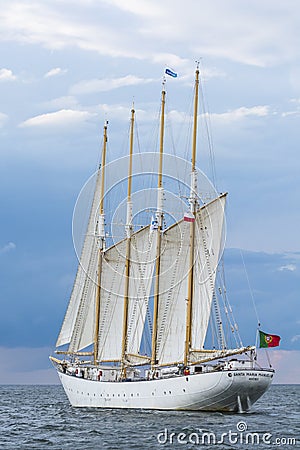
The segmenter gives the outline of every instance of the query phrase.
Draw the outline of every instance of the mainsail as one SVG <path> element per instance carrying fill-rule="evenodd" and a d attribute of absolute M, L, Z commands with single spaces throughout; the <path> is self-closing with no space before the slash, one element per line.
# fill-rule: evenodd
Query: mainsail
<path fill-rule="evenodd" d="M 184 319 L 186 314 L 186 300 L 189 266 L 189 248 L 190 228 L 188 222 L 181 220 L 169 228 L 163 233 L 162 244 L 158 322 L 157 352 L 158 364 L 169 364 L 183 361 L 186 324 Z M 203 349 L 204 340 L 206 336 L 211 309 L 217 265 L 219 260 L 222 238 L 225 201 L 226 196 L 222 195 L 199 209 L 196 213 L 196 223 L 194 265 L 195 272 L 194 281 L 194 299 L 192 311 L 192 349 Z"/>
<path fill-rule="evenodd" d="M 157 354 L 158 363 L 161 364 L 180 361 L 183 359 L 185 328 L 187 277 L 189 269 L 189 224 L 182 220 L 169 228 L 163 233 L 162 240 L 161 265 L 160 276 L 160 289 L 158 315 Z"/>
<path fill-rule="evenodd" d="M 192 322 L 191 347 L 198 350 L 203 349 L 204 343 L 206 337 L 215 287 L 215 282 L 217 267 L 220 256 L 223 235 L 224 213 L 225 209 L 226 193 L 200 209 L 196 216 L 195 248 L 194 261 L 194 301 L 192 311 Z"/>
<path fill-rule="evenodd" d="M 126 240 L 123 240 L 108 249 L 104 254 L 102 264 L 101 285 L 100 302 L 99 347 L 98 360 L 103 361 L 119 361 L 121 356 L 122 340 L 123 309 L 123 305 L 125 282 Z M 155 249 L 156 233 L 151 233 L 148 225 L 131 236 L 131 251 L 130 274 L 128 300 L 129 300 L 129 315 L 127 338 L 127 353 L 138 354 L 141 341 L 150 293 L 153 272 L 155 261 Z"/>
<path fill-rule="evenodd" d="M 130 269 L 129 292 L 129 315 L 127 337 L 127 353 L 135 355 L 139 353 L 146 317 L 153 277 L 155 262 L 155 258 L 157 235 L 156 231 L 151 231 L 151 227 L 148 226 L 139 232 L 132 235 L 131 240 L 131 256 Z"/>

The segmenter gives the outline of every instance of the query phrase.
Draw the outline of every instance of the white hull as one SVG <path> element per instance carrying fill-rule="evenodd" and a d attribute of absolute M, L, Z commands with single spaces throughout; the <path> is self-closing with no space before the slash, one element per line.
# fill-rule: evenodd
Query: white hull
<path fill-rule="evenodd" d="M 251 370 L 230 370 L 196 374 L 187 376 L 179 376 L 146 381 L 116 382 L 104 381 L 93 381 L 65 374 L 57 371 L 65 391 L 72 406 L 79 407 L 120 408 L 171 410 L 193 410 L 239 412 L 245 412 L 266 392 L 272 381 L 274 371 L 253 369 Z"/>

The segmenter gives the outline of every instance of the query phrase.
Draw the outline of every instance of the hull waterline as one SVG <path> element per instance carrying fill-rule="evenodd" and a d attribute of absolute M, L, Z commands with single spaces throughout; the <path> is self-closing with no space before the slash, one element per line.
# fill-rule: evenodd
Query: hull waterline
<path fill-rule="evenodd" d="M 72 406 L 79 407 L 142 409 L 173 410 L 191 410 L 237 412 L 246 412 L 268 389 L 272 381 L 273 370 L 255 370 L 248 371 L 238 370 L 198 374 L 163 379 L 125 382 L 99 382 L 68 375 L 58 371 L 61 382 Z"/>

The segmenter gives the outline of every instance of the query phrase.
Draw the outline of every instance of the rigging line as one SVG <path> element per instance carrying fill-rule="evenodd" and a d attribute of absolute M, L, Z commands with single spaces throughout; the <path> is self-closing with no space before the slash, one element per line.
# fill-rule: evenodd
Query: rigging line
<path fill-rule="evenodd" d="M 215 322 L 213 318 L 213 314 L 211 313 L 210 315 L 209 322 L 211 334 L 211 345 L 212 349 L 214 349 L 216 348 L 215 341 L 216 334 L 215 327 Z"/>
<path fill-rule="evenodd" d="M 236 347 L 241 346 L 242 348 L 242 343 L 237 341 L 240 340 L 238 332 L 236 334 L 235 323 L 233 315 L 232 313 L 231 315 L 231 309 L 227 304 L 228 302 L 226 296 L 226 290 L 223 284 L 222 276 L 219 269 L 218 269 L 218 273 L 220 277 L 220 283 L 223 287 L 219 287 L 219 294 L 222 299 L 225 314 L 226 318 L 227 326 L 229 327 L 228 332 L 228 337 L 231 343 L 232 341 L 232 336 L 234 339 Z"/>
<path fill-rule="evenodd" d="M 189 105 L 187 109 L 188 112 L 185 113 L 185 120 L 187 128 L 187 133 L 188 139 L 186 139 L 186 143 L 184 153 L 182 158 L 190 162 L 191 158 L 189 155 L 191 146 L 192 127 L 193 121 L 193 110 L 194 96 L 195 88 L 194 86 L 190 93 L 190 98 L 188 103 Z M 184 133 L 181 134 L 184 135 Z"/>
<path fill-rule="evenodd" d="M 267 350 L 269 349 L 265 348 L 265 352 L 268 362 L 270 368 L 272 368 L 272 366 L 268 351 Z"/>
<path fill-rule="evenodd" d="M 168 102 L 166 102 L 166 106 L 168 110 L 167 118 L 169 127 L 168 127 L 171 140 L 172 147 L 172 151 L 175 157 L 177 156 L 187 161 L 189 160 L 190 140 L 191 133 L 192 127 L 192 120 L 191 122 L 192 115 L 185 112 L 183 118 L 177 126 L 176 136 L 175 138 L 173 132 L 172 123 L 170 119 L 170 114 Z M 175 159 L 175 172 L 177 175 L 177 179 L 178 191 L 180 198 L 184 197 L 185 191 L 183 190 L 187 187 L 180 182 L 181 177 L 180 176 L 179 166 L 180 162 L 179 160 Z M 189 131 L 188 130 L 187 136 L 189 136 L 185 143 L 185 147 L 181 144 L 182 138 L 185 134 L 183 131 L 184 127 L 187 127 Z M 191 94 L 190 98 L 188 111 L 192 111 L 193 105 L 193 95 Z M 182 215 L 184 212 L 184 208 L 182 207 L 182 211 Z M 182 146 L 183 152 L 179 150 Z M 174 145 L 176 141 L 177 145 Z M 188 198 L 188 194 L 185 196 Z"/>
<path fill-rule="evenodd" d="M 134 159 L 135 163 L 135 167 L 139 162 L 140 169 L 142 174 L 150 170 L 147 166 L 145 169 L 145 165 L 142 156 L 143 151 L 141 150 L 141 146 L 139 134 L 139 126 L 137 114 L 136 113 L 135 124 L 135 131 L 137 146 L 138 150 L 136 154 L 137 156 L 136 160 Z M 136 171 L 133 176 L 135 183 L 136 188 L 135 192 L 137 192 L 142 189 L 146 190 L 149 186 L 149 180 L 150 176 L 142 176 L 141 178 L 141 174 Z M 146 191 L 145 193 L 146 197 L 145 202 L 147 204 L 149 204 L 149 196 Z M 136 225 L 134 226 L 138 226 L 140 225 Z M 145 224 L 142 225 L 145 226 Z"/>
<path fill-rule="evenodd" d="M 201 89 L 200 88 L 203 110 L 204 114 L 204 122 L 207 135 L 209 154 L 210 161 L 212 173 L 212 180 L 215 188 L 217 187 L 216 164 L 215 166 L 214 148 L 213 139 L 211 131 L 211 116 L 208 103 L 205 95 L 203 78 L 201 75 L 204 71 L 201 59 L 201 68 L 199 80 Z"/>
<path fill-rule="evenodd" d="M 143 189 L 147 190 L 153 183 L 154 176 L 157 175 L 154 168 L 155 161 L 155 157 L 154 157 L 150 167 L 146 167 L 147 170 L 145 170 L 145 164 L 142 158 L 143 152 L 151 152 L 155 153 L 157 147 L 159 128 L 160 108 L 157 113 L 154 113 L 155 117 L 154 123 L 151 129 L 149 134 L 148 132 L 147 142 L 145 146 L 145 150 L 141 150 L 141 145 L 138 133 L 138 118 L 136 118 L 136 123 L 135 130 L 137 138 L 137 146 L 138 150 L 137 153 L 138 157 L 137 161 L 141 170 L 141 173 L 148 172 L 152 172 L 148 174 L 150 175 L 140 177 L 140 174 L 136 174 L 138 181 L 139 190 Z M 147 204 L 147 200 L 149 200 L 149 193 L 145 192 L 146 197 L 145 200 L 145 204 Z"/>
<path fill-rule="evenodd" d="M 179 163 L 180 164 L 177 158 L 175 141 L 177 144 L 179 140 L 174 138 L 174 136 L 172 122 L 170 114 L 169 105 L 167 101 L 166 103 L 166 107 L 167 115 L 166 113 L 167 123 L 168 124 L 167 129 L 168 129 L 171 142 L 171 149 L 172 153 L 175 157 L 175 172 L 176 176 L 175 180 L 171 180 L 173 189 L 175 189 L 175 186 L 173 188 L 173 183 L 175 185 L 177 184 L 178 193 L 181 198 L 184 194 L 180 175 L 179 167 Z M 182 205 L 181 206 L 181 213 L 183 216 L 184 212 L 184 209 Z M 183 125 L 182 121 L 180 127 L 182 130 Z"/>
<path fill-rule="evenodd" d="M 142 332 L 142 336 L 140 344 L 139 353 L 144 355 L 150 357 L 151 353 L 151 331 L 149 327 L 148 318 L 148 307 L 147 309 L 144 327 Z"/>
<path fill-rule="evenodd" d="M 258 325 L 258 328 L 261 326 L 256 306 L 254 298 L 252 289 L 251 288 L 249 279 L 248 274 L 245 263 L 242 251 L 242 249 L 240 249 L 240 252 L 244 268 L 248 284 L 248 286 L 250 293 L 254 309 Z"/>
<path fill-rule="evenodd" d="M 223 291 L 221 287 L 219 285 L 219 288 L 215 290 L 215 294 L 217 297 L 217 295 L 222 299 L 225 317 L 226 317 L 226 323 L 227 331 L 226 335 L 227 335 L 229 339 L 227 340 L 230 340 L 231 335 L 228 331 L 229 328 L 232 332 L 233 327 L 229 314 L 228 310 L 225 303 L 225 299 L 223 295 Z M 216 281 L 215 285 L 220 284 L 218 283 L 217 282 L 217 278 L 220 274 L 219 267 L 217 273 L 216 277 Z"/>
<path fill-rule="evenodd" d="M 220 273 L 221 279 L 223 286 L 224 295 L 227 306 L 231 315 L 236 335 L 235 338 L 236 340 L 238 337 L 239 343 L 239 344 L 242 348 L 243 345 L 241 337 L 239 331 L 237 323 L 234 315 L 233 310 L 227 296 L 227 292 L 225 276 L 224 261 L 224 257 L 222 257 L 221 262 L 222 271 Z"/>

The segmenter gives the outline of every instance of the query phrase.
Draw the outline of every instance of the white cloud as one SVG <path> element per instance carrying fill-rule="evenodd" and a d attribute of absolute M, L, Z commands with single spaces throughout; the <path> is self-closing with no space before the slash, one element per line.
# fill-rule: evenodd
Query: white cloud
<path fill-rule="evenodd" d="M 285 117 L 296 116 L 300 115 L 300 110 L 296 110 L 294 111 L 290 111 L 284 112 L 282 113 L 282 117 Z"/>
<path fill-rule="evenodd" d="M 289 271 L 293 272 L 297 269 L 296 265 L 292 264 L 288 264 L 283 266 L 282 266 L 277 270 L 282 271 Z"/>
<path fill-rule="evenodd" d="M 194 85 L 194 78 L 195 62 L 189 59 L 182 58 L 175 54 L 169 53 L 156 53 L 151 56 L 151 60 L 155 63 L 160 64 L 164 67 L 168 67 L 178 73 L 178 77 L 177 82 L 184 81 L 188 81 L 190 85 Z M 218 78 L 226 76 L 226 73 L 218 68 L 205 66 L 206 67 L 200 67 L 201 75 L 201 79 L 205 81 L 212 78 Z"/>
<path fill-rule="evenodd" d="M 291 338 L 291 342 L 293 343 L 299 340 L 300 340 L 300 335 L 298 335 L 300 334 L 296 335 Z"/>
<path fill-rule="evenodd" d="M 1 69 L 0 70 L 0 81 L 12 81 L 16 80 L 17 77 L 13 74 L 12 70 L 4 68 L 3 68 Z"/>
<path fill-rule="evenodd" d="M 8 118 L 9 117 L 5 114 L 0 112 L 0 128 L 2 128 L 7 120 Z"/>
<path fill-rule="evenodd" d="M 157 18 L 163 14 L 163 10 L 160 6 L 160 3 L 153 1 L 150 2 L 146 0 L 104 0 L 105 3 L 112 5 L 122 10 L 129 12 L 138 16 L 141 16 Z"/>
<path fill-rule="evenodd" d="M 181 124 L 188 120 L 188 116 L 187 115 L 186 113 L 175 110 L 170 110 L 167 115 L 167 118 L 170 119 L 171 123 L 177 123 Z M 191 117 L 189 118 L 190 120 L 191 118 Z"/>
<path fill-rule="evenodd" d="M 78 103 L 77 99 L 73 96 L 63 96 L 45 102 L 43 103 L 43 107 L 50 109 L 58 110 L 63 109 L 72 109 L 78 107 Z"/>
<path fill-rule="evenodd" d="M 299 53 L 299 48 L 296 37 L 299 24 L 298 8 L 293 1 L 288 8 L 284 2 L 277 2 L 275 8 L 272 7 L 272 17 L 270 18 L 270 6 L 262 6 L 258 0 L 253 0 L 250 7 L 238 7 L 237 2 L 233 0 L 208 2 L 193 0 L 188 8 L 182 9 L 182 2 L 167 0 L 163 2 L 164 10 L 159 20 L 148 21 L 140 32 L 157 41 L 168 39 L 169 43 L 177 46 L 181 41 L 194 55 L 219 57 L 252 65 L 261 66 L 271 65 L 292 59 L 297 60 Z M 199 31 L 198 38 L 195 30 Z M 286 33 L 287 26 L 290 32 Z"/>
<path fill-rule="evenodd" d="M 249 107 L 242 107 L 232 110 L 230 110 L 224 113 L 213 113 L 209 115 L 212 121 L 225 122 L 239 121 L 245 118 L 254 117 L 267 117 L 270 113 L 270 107 L 266 105 Z"/>
<path fill-rule="evenodd" d="M 28 44 L 39 44 L 47 48 L 54 49 L 62 49 L 68 47 L 76 47 L 80 49 L 91 51 L 96 51 L 101 54 L 116 57 L 141 57 L 134 49 L 133 46 L 128 46 L 126 37 L 128 34 L 121 33 L 121 25 L 114 26 L 113 22 L 107 23 L 105 20 L 101 22 L 101 11 L 95 4 L 90 11 L 90 18 L 87 14 L 85 4 L 83 10 L 75 8 L 72 14 L 66 14 L 58 8 L 51 2 L 46 1 L 42 3 L 34 0 L 28 1 L 11 0 L 0 12 L 0 35 L 3 41 L 11 41 L 20 42 Z M 93 17 L 99 18 L 95 24 L 93 24 Z"/>
<path fill-rule="evenodd" d="M 119 104 L 98 104 L 93 110 L 101 113 L 101 116 L 109 117 L 111 119 L 117 119 L 121 120 L 128 121 L 130 112 L 130 108 L 128 108 L 128 105 L 124 106 Z M 153 115 L 147 111 L 140 109 L 135 109 L 136 115 L 140 123 L 145 120 L 153 120 Z"/>
<path fill-rule="evenodd" d="M 291 100 L 290 98 L 290 103 L 291 103 L 296 106 L 296 109 L 292 111 L 283 112 L 282 114 L 282 118 L 283 117 L 295 116 L 300 115 L 300 99 L 298 98 L 292 98 Z"/>
<path fill-rule="evenodd" d="M 157 63 L 162 64 L 166 66 L 170 66 L 172 68 L 177 71 L 181 68 L 185 68 L 190 65 L 190 60 L 188 59 L 184 59 L 177 55 L 173 53 L 169 53 L 165 52 L 167 53 L 156 53 L 152 55 L 152 59 L 154 63 Z"/>
<path fill-rule="evenodd" d="M 74 94 L 87 94 L 91 93 L 108 91 L 122 87 L 149 83 L 153 81 L 153 79 L 140 78 L 132 75 L 128 75 L 123 77 L 118 78 L 100 79 L 96 79 L 83 81 L 71 87 L 70 91 Z"/>
<path fill-rule="evenodd" d="M 67 69 L 62 69 L 58 67 L 50 70 L 46 73 L 45 72 L 44 78 L 55 77 L 53 76 L 61 75 L 67 73 Z"/>
<path fill-rule="evenodd" d="M 50 113 L 43 114 L 33 117 L 22 122 L 19 126 L 24 128 L 29 127 L 39 127 L 58 126 L 65 127 L 72 124 L 85 122 L 95 115 L 87 111 L 82 111 L 63 109 L 62 110 Z"/>
<path fill-rule="evenodd" d="M 10 242 L 6 244 L 1 248 L 0 249 L 0 254 L 8 253 L 9 252 L 16 249 L 16 244 L 12 242 Z"/>
<path fill-rule="evenodd" d="M 282 1 L 262 4 L 260 0 L 252 0 L 251 7 L 241 6 L 234 0 L 207 2 L 203 0 L 191 0 L 184 9 L 180 0 L 154 0 L 150 2 L 145 0 L 103 0 L 99 2 L 89 2 L 78 1 L 73 5 L 71 14 L 67 13 L 69 5 L 65 6 L 66 10 L 57 2 L 30 0 L 11 0 L 0 12 L 0 31 L 3 40 L 15 41 L 42 45 L 48 48 L 57 49 L 75 47 L 86 50 L 91 50 L 113 57 L 129 57 L 155 61 L 158 47 L 162 56 L 168 54 L 170 48 L 177 48 L 176 54 L 219 57 L 257 66 L 268 66 L 298 60 L 300 55 L 298 35 L 300 6 L 293 0 Z"/>

